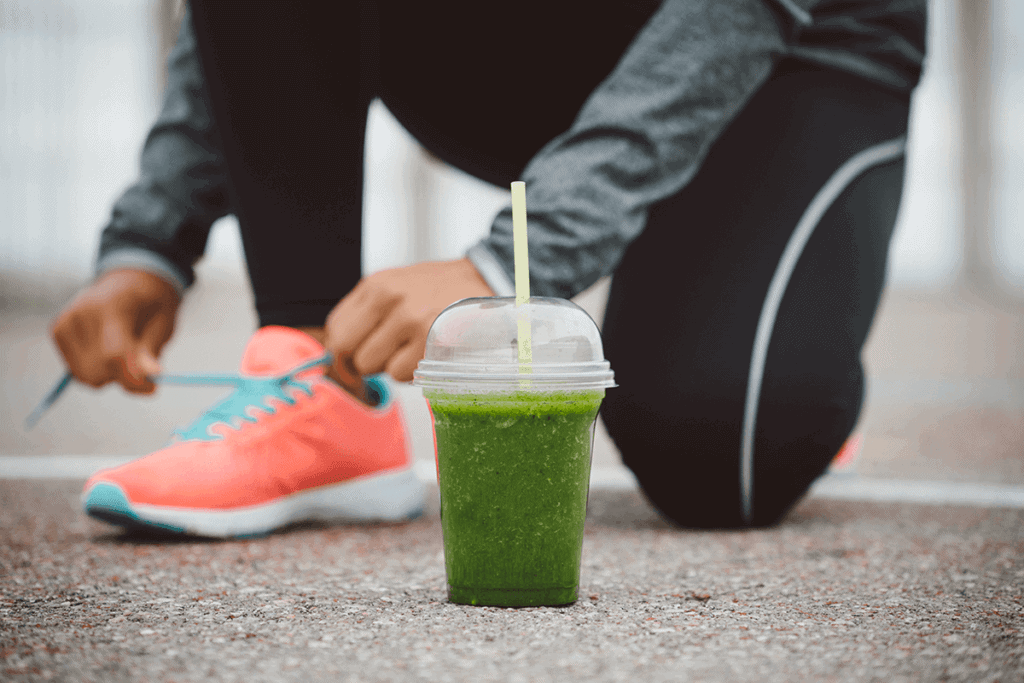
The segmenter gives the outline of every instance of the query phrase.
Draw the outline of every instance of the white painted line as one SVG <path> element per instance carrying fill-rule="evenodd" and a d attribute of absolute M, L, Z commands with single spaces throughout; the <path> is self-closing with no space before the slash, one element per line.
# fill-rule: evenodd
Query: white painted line
<path fill-rule="evenodd" d="M 590 485 L 593 490 L 624 490 L 639 489 L 639 484 L 631 471 L 622 465 L 617 467 L 606 467 L 592 468 Z"/>
<path fill-rule="evenodd" d="M 809 493 L 811 497 L 854 501 L 932 504 L 977 507 L 999 507 L 1024 509 L 1024 486 L 964 482 L 870 479 L 846 474 L 840 475 L 827 475 L 815 482 Z"/>
<path fill-rule="evenodd" d="M 961 482 L 871 479 L 852 474 L 827 474 L 812 485 L 809 495 L 815 498 L 867 502 L 924 504 L 975 507 L 996 507 L 1024 509 L 1024 486 Z M 0 479 L 75 479 L 84 480 L 101 468 L 118 466 L 136 458 L 130 456 L 100 455 L 28 456 L 0 456 Z M 635 477 L 626 467 L 594 467 L 591 478 L 591 490 L 632 490 L 638 487 Z M 415 463 L 415 471 L 418 478 L 425 483 L 436 484 L 436 469 L 433 461 L 420 460 Z"/>
<path fill-rule="evenodd" d="M 1009 378 L 936 379 L 906 378 L 878 378 L 868 377 L 866 388 L 866 405 L 906 407 L 922 405 L 937 406 L 977 406 L 1000 405 L 1010 408 L 1024 406 L 1024 380 Z"/>
<path fill-rule="evenodd" d="M 100 469 L 119 466 L 137 458 L 133 456 L 99 455 L 22 456 L 15 456 L 0 456 L 0 479 L 80 479 L 84 480 Z"/>

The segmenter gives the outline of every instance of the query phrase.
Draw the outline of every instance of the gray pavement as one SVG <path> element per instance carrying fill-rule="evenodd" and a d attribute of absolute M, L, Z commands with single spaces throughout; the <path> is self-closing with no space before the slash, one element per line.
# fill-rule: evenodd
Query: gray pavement
<path fill-rule="evenodd" d="M 506 609 L 457 606 L 446 602 L 435 488 L 427 515 L 409 524 L 297 528 L 261 539 L 226 542 L 182 542 L 122 534 L 78 513 L 79 481 L 0 481 L 0 680 L 24 681 L 789 681 L 1022 681 L 1024 672 L 1024 511 L 805 501 L 778 528 L 746 532 L 698 532 L 675 529 L 664 523 L 636 491 L 594 491 L 584 542 L 581 600 L 566 608 Z"/>

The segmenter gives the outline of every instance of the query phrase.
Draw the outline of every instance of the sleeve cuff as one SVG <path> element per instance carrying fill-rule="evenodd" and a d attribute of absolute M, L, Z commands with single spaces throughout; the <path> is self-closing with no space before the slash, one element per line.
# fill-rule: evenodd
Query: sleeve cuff
<path fill-rule="evenodd" d="M 171 284 L 181 297 L 188 287 L 188 278 L 181 270 L 165 257 L 147 250 L 134 248 L 124 248 L 108 252 L 100 257 L 97 263 L 96 272 L 97 277 L 111 270 L 129 268 L 144 271 L 159 276 Z"/>
<path fill-rule="evenodd" d="M 478 243 L 467 252 L 467 256 L 487 283 L 498 297 L 515 296 L 515 287 L 505 270 L 503 265 L 483 243 Z"/>

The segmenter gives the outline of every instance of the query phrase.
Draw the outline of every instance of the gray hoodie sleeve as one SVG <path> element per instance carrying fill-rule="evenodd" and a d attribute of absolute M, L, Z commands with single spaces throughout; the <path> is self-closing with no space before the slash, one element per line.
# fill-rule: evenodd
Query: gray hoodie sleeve
<path fill-rule="evenodd" d="M 528 164 L 522 175 L 527 191 L 531 294 L 569 298 L 614 270 L 629 243 L 644 229 L 649 207 L 679 191 L 693 177 L 712 143 L 769 76 L 776 57 L 787 52 L 777 15 L 761 0 L 666 0 L 632 43 L 614 70 L 587 100 L 570 129 L 546 145 Z M 514 293 L 511 209 L 505 209 L 495 218 L 489 236 L 473 247 L 467 255 L 499 296 Z"/>
<path fill-rule="evenodd" d="M 136 183 L 129 187 L 114 205 L 111 220 L 102 233 L 96 271 L 98 275 L 111 269 L 128 267 L 142 269 L 164 277 L 182 293 L 194 280 L 194 264 L 203 255 L 212 222 L 230 213 L 228 179 L 217 133 L 208 109 L 190 13 L 187 9 L 177 41 L 169 56 L 166 93 L 159 117 L 147 136 L 141 156 L 141 173 Z"/>

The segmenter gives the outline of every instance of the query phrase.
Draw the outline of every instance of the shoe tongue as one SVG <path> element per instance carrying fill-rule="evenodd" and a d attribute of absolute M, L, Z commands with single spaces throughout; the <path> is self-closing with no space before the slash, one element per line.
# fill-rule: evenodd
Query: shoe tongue
<path fill-rule="evenodd" d="M 241 374 L 252 375 L 280 375 L 305 362 L 322 356 L 324 352 L 322 345 L 308 335 L 293 328 L 277 326 L 268 326 L 259 329 L 251 338 L 243 354 L 241 365 Z M 318 367 L 307 372 L 321 374 L 324 368 Z"/>

